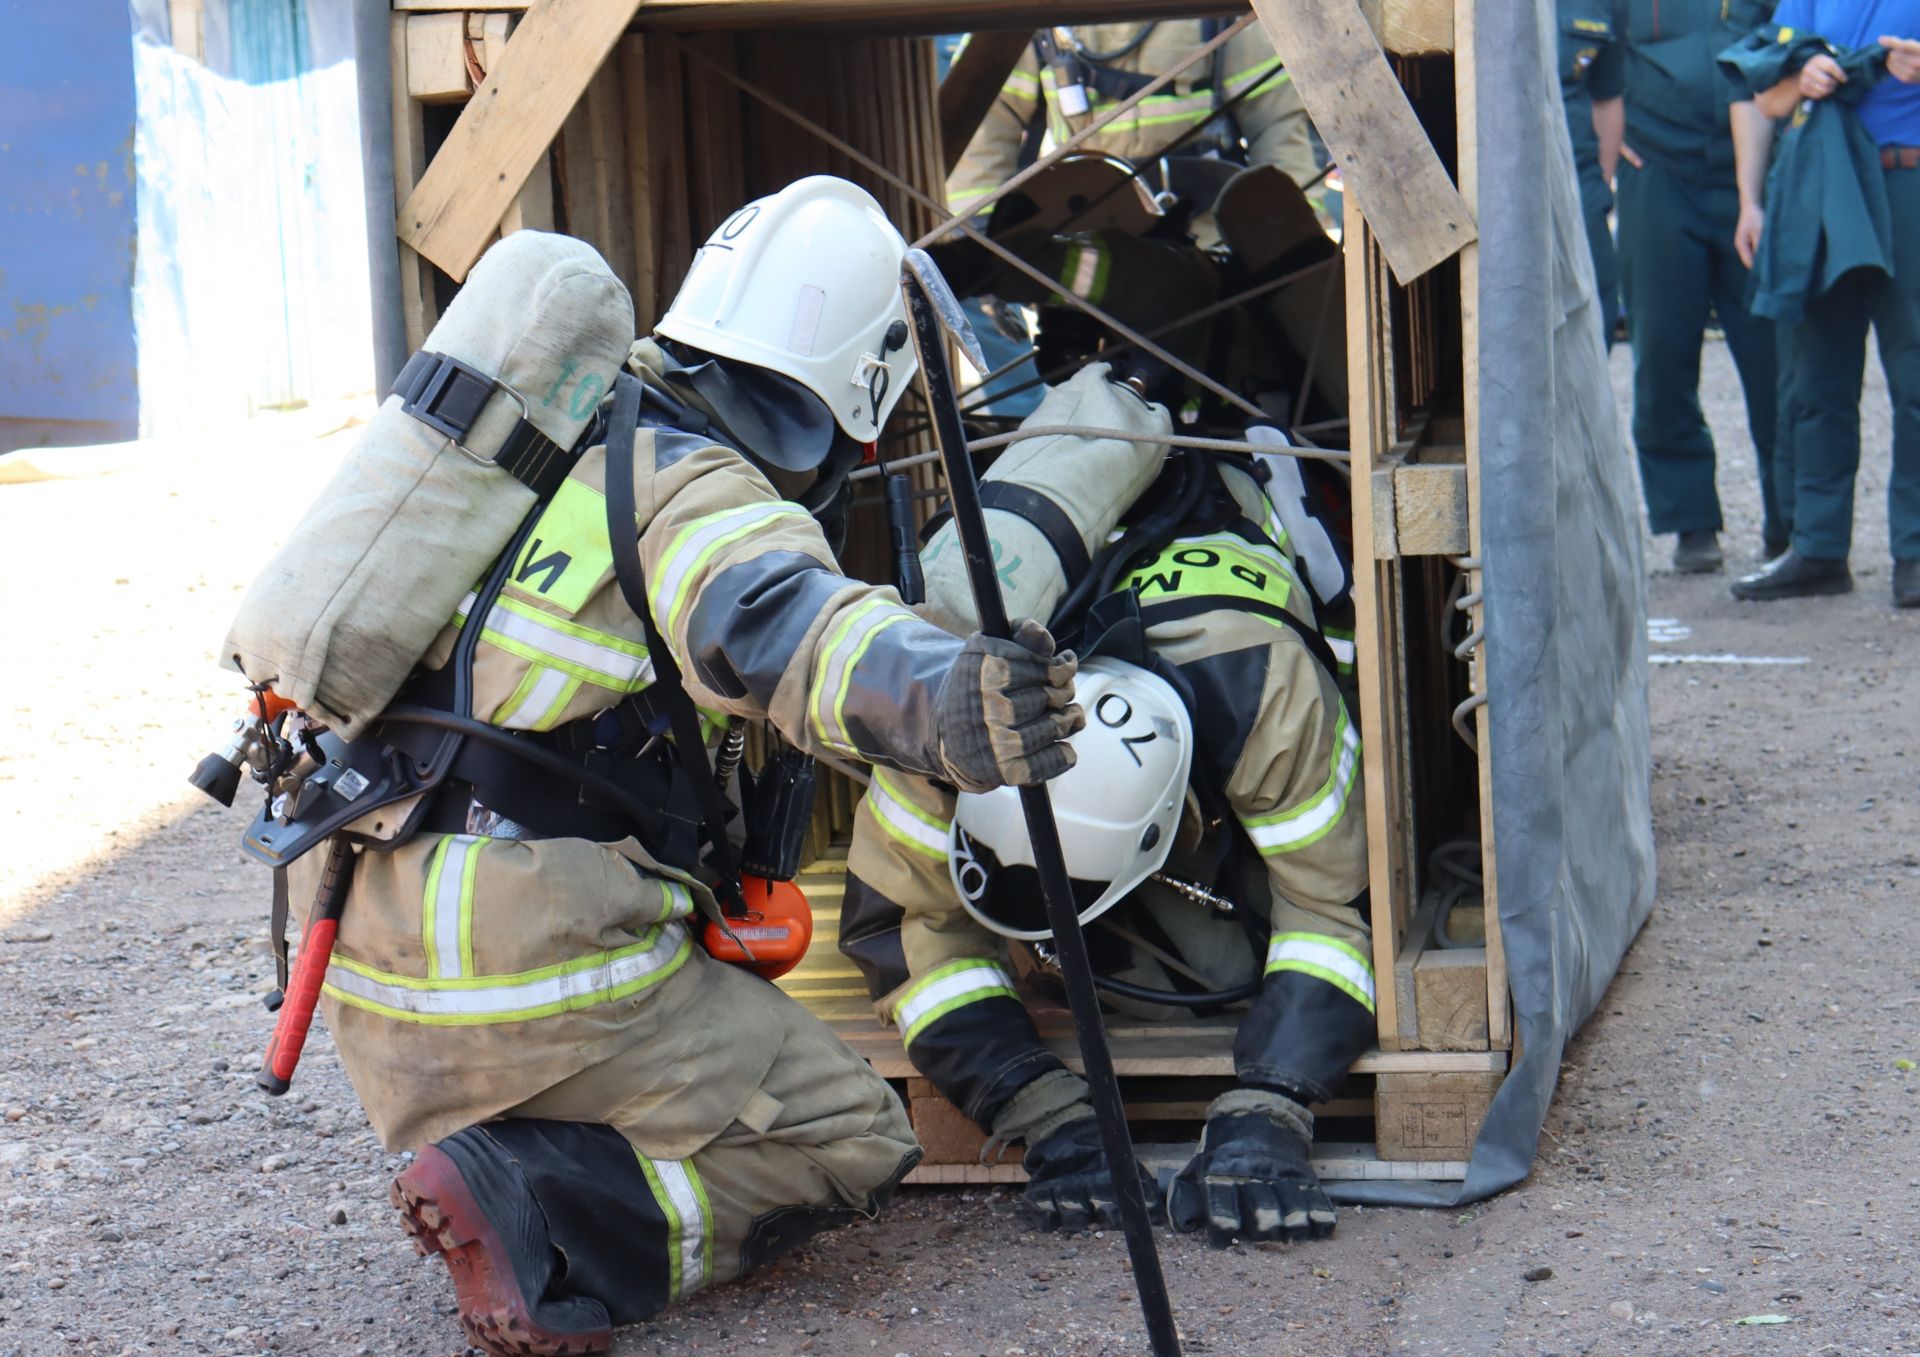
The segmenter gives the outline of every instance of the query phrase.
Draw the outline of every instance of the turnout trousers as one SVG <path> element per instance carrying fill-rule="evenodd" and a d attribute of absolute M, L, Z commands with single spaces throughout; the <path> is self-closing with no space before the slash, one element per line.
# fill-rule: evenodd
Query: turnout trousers
<path fill-rule="evenodd" d="M 1795 327 L 1795 460 L 1791 502 L 1792 544 L 1799 553 L 1813 559 L 1844 560 L 1850 552 L 1855 484 L 1860 458 L 1860 403 L 1868 328 L 1876 333 L 1892 406 L 1892 463 L 1887 494 L 1891 553 L 1895 560 L 1920 559 L 1920 170 L 1884 170 L 1893 223 L 1894 277 L 1862 269 L 1845 275 L 1826 293 L 1809 301 L 1804 317 Z"/>
<path fill-rule="evenodd" d="M 1757 459 L 1767 535 L 1779 531 L 1773 467 L 1777 397 L 1774 323 L 1751 315 L 1746 308 L 1747 272 L 1732 247 L 1739 206 L 1734 184 L 1694 184 L 1650 162 L 1638 170 L 1624 163 L 1618 171 L 1619 270 L 1634 356 L 1634 406 L 1632 428 L 1652 532 L 1720 531 L 1724 525 L 1715 484 L 1715 450 L 1698 395 L 1702 341 L 1710 313 L 1717 314 L 1743 386 L 1750 435 Z"/>

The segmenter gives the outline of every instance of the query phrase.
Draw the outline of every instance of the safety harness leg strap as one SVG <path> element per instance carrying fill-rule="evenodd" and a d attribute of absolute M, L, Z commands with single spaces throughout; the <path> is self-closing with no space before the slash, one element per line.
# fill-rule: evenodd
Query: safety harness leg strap
<path fill-rule="evenodd" d="M 627 604 L 642 623 L 647 649 L 656 670 L 651 691 L 668 718 L 675 750 L 697 794 L 714 864 L 721 878 L 713 890 L 725 906 L 745 911 L 731 844 L 727 836 L 727 807 L 706 759 L 699 717 L 686 690 L 673 652 L 658 631 L 650 604 L 639 550 L 634 482 L 634 454 L 643 383 L 625 371 L 617 375 L 605 450 L 608 529 L 616 581 Z"/>

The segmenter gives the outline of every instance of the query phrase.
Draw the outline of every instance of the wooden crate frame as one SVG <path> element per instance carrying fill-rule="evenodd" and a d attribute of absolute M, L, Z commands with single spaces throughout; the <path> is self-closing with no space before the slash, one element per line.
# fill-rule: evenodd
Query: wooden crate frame
<path fill-rule="evenodd" d="M 1486 901 L 1481 948 L 1428 948 L 1417 849 L 1416 732 L 1407 678 L 1411 642 L 1433 619 L 1409 614 L 1409 596 L 1450 568 L 1465 573 L 1469 601 L 1480 597 L 1476 244 L 1407 286 L 1396 282 L 1371 222 L 1349 197 L 1344 240 L 1360 703 L 1380 1045 L 1354 1068 L 1373 1083 L 1379 1145 L 1418 1161 L 1376 1171 L 1387 1176 L 1461 1176 L 1465 1164 L 1432 1153 L 1465 1147 L 1507 1065 L 1512 1031 L 1497 910 L 1482 664 L 1470 665 L 1468 714 L 1478 737 L 1474 766 Z M 1043 6 L 988 0 L 909 5 L 883 0 L 647 0 L 567 113 L 560 133 L 504 208 L 496 230 L 566 229 L 596 244 L 630 286 L 643 333 L 720 213 L 771 184 L 754 182 L 754 164 L 779 166 L 781 179 L 803 172 L 834 172 L 863 182 L 911 233 L 934 224 L 918 202 L 727 87 L 693 76 L 702 57 L 759 82 L 937 198 L 953 148 L 943 145 L 929 45 L 895 37 L 969 28 L 1214 13 L 1218 3 L 1130 0 Z M 461 74 L 496 61 L 526 3 L 394 0 L 390 41 L 396 201 L 405 204 L 429 166 L 429 109 L 462 100 Z M 1406 87 L 1431 77 L 1451 84 L 1455 183 L 1470 210 L 1475 193 L 1473 0 L 1360 0 Z M 1211 1078 L 1231 1070 L 1228 1027 L 1115 1024 L 1115 1059 L 1125 1077 Z M 839 1005 L 865 992 L 849 965 L 843 974 L 803 966 L 790 985 L 891 1078 L 912 1078 L 895 1032 Z M 452 282 L 402 241 L 400 304 L 410 347 L 423 341 Z M 813 841 L 822 852 L 850 825 L 854 790 L 831 779 Z M 845 35 L 820 48 L 821 64 L 794 61 L 788 35 L 754 33 L 767 23 Z M 885 569 L 878 533 L 846 562 L 856 574 Z M 927 1165 L 921 1179 L 988 1172 L 982 1165 Z M 808 882 L 825 909 L 833 866 L 825 862 Z M 868 99 L 849 100 L 847 75 L 859 73 Z M 938 1115 L 924 1090 L 909 1089 L 910 1103 Z M 1055 1027 L 1050 1038 L 1077 1061 L 1068 1033 Z M 1457 345 L 1458 374 L 1444 361 Z M 1366 1159 L 1343 1153 L 1349 1171 Z"/>

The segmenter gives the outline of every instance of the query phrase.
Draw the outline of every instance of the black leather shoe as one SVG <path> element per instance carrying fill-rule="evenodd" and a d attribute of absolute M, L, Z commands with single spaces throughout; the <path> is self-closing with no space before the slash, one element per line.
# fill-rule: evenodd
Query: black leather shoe
<path fill-rule="evenodd" d="M 1724 559 L 1715 531 L 1683 531 L 1678 534 L 1673 557 L 1673 568 L 1677 573 L 1690 574 L 1719 572 L 1723 567 Z"/>
<path fill-rule="evenodd" d="M 1759 601 L 1798 597 L 1837 595 L 1853 591 L 1853 581 L 1846 561 L 1807 558 L 1790 549 L 1757 571 L 1739 579 L 1731 587 L 1732 596 L 1742 600 Z"/>
<path fill-rule="evenodd" d="M 1772 561 L 1785 553 L 1791 546 L 1790 538 L 1785 535 L 1763 534 L 1762 553 L 1762 561 Z"/>
<path fill-rule="evenodd" d="M 1920 558 L 1895 561 L 1892 586 L 1893 605 L 1898 608 L 1920 608 Z"/>

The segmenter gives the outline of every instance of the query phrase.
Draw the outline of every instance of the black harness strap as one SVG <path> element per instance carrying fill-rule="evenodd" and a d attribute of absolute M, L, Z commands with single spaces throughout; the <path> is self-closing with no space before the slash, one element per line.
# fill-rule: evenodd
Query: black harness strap
<path fill-rule="evenodd" d="M 1025 521 L 1043 536 L 1058 559 L 1067 580 L 1076 580 L 1089 569 L 1090 559 L 1079 532 L 1070 517 L 1050 497 L 1013 481 L 990 481 L 981 483 L 980 501 L 983 508 L 1007 512 Z"/>
<path fill-rule="evenodd" d="M 668 718 L 675 750 L 699 799 L 714 865 L 721 876 L 714 893 L 723 903 L 743 912 L 745 908 L 727 828 L 728 810 L 706 760 L 698 713 L 686 691 L 676 659 L 658 630 L 650 607 L 638 542 L 634 479 L 634 454 L 643 383 L 624 370 L 616 376 L 614 399 L 605 448 L 607 516 L 615 577 L 625 602 L 640 620 L 656 677 L 650 689 Z"/>
<path fill-rule="evenodd" d="M 403 411 L 461 445 L 488 402 L 498 392 L 506 392 L 520 407 L 522 413 L 492 461 L 529 487 L 542 501 L 552 495 L 572 469 L 578 454 L 547 437 L 527 417 L 526 403 L 518 393 L 474 368 L 448 356 L 424 350 L 413 353 L 396 379 L 392 393 L 401 397 Z"/>

